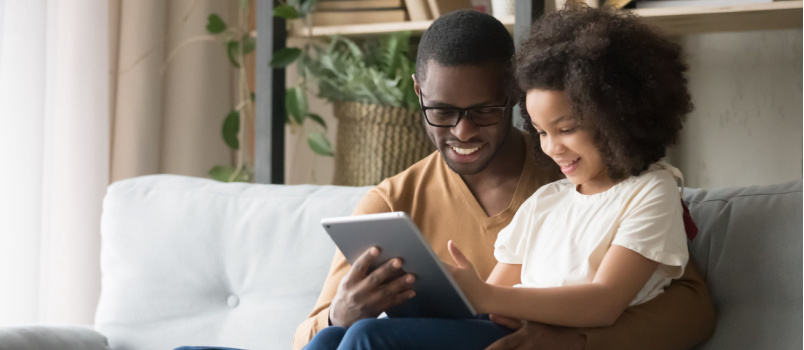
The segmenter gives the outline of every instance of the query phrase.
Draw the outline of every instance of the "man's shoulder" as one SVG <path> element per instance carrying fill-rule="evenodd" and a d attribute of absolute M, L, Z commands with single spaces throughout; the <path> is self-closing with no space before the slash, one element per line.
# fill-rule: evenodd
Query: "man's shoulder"
<path fill-rule="evenodd" d="M 423 199 L 435 190 L 436 193 L 443 193 L 446 182 L 445 166 L 437 150 L 435 152 L 424 158 L 398 174 L 385 179 L 377 186 L 372 190 L 382 196 L 388 203 L 392 210 L 399 210 L 406 211 L 411 206 L 415 204 L 416 198 Z"/>
<path fill-rule="evenodd" d="M 415 184 L 419 184 L 426 180 L 430 180 L 435 175 L 441 174 L 443 172 L 443 168 L 445 167 L 438 151 L 434 151 L 434 152 L 409 167 L 405 170 L 395 175 L 384 180 L 380 185 L 391 188 L 406 188 Z"/>

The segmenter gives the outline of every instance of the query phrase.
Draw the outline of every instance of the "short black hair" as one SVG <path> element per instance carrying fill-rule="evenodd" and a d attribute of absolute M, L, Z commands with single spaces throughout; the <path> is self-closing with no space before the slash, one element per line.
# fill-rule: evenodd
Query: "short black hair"
<path fill-rule="evenodd" d="M 416 78 L 422 81 L 426 79 L 425 74 L 429 61 L 433 60 L 440 65 L 450 67 L 466 65 L 484 65 L 489 64 L 500 68 L 503 73 L 505 82 L 513 82 L 513 56 L 515 51 L 513 39 L 502 23 L 493 16 L 469 9 L 463 9 L 448 13 L 436 19 L 423 34 L 419 43 L 416 64 Z"/>
<path fill-rule="evenodd" d="M 610 9 L 596 9 L 581 5 L 569 5 L 563 10 L 545 15 L 534 24 L 529 38 L 524 41 L 517 57 L 517 78 L 520 88 L 525 92 L 532 89 L 563 91 L 570 102 L 573 114 L 584 128 L 588 127 L 595 132 L 594 142 L 608 168 L 609 177 L 616 180 L 639 174 L 665 155 L 666 148 L 677 140 L 684 118 L 693 109 L 685 75 L 687 67 L 683 60 L 680 46 L 670 41 L 640 21 L 635 15 Z M 521 108 L 526 128 L 533 136 L 537 159 L 545 158 L 526 109 Z"/>

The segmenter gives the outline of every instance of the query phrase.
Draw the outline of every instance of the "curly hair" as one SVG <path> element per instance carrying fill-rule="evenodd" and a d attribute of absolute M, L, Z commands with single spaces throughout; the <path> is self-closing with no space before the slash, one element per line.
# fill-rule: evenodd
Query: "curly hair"
<path fill-rule="evenodd" d="M 516 79 L 523 92 L 534 89 L 563 91 L 570 102 L 573 115 L 582 127 L 593 130 L 595 145 L 608 169 L 609 176 L 614 180 L 620 180 L 640 173 L 666 155 L 666 147 L 676 142 L 683 120 L 693 107 L 684 74 L 687 68 L 681 57 L 681 48 L 655 32 L 639 21 L 635 15 L 610 9 L 597 9 L 570 3 L 563 10 L 545 15 L 534 24 L 530 35 L 523 43 L 516 57 Z M 537 161 L 544 163 L 547 157 L 542 150 L 526 109 L 522 106 L 522 116 L 525 120 L 525 128 L 533 138 Z"/>

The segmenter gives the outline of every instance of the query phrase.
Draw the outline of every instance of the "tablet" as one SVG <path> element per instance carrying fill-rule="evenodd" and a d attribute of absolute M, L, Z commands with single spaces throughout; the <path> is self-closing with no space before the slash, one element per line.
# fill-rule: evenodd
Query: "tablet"
<path fill-rule="evenodd" d="M 403 258 L 403 272 L 412 273 L 417 277 L 413 287 L 416 293 L 415 297 L 387 310 L 386 314 L 390 317 L 449 318 L 474 318 L 477 314 L 449 272 L 424 238 L 415 224 L 405 212 L 391 212 L 385 213 L 321 219 L 322 225 L 351 265 L 363 253 L 371 247 L 376 246 L 380 248 L 380 254 L 370 271 L 395 257 Z"/>

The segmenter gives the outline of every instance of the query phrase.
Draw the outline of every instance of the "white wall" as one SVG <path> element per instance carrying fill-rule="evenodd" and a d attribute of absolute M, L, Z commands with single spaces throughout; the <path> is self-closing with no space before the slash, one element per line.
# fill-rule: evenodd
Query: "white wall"
<path fill-rule="evenodd" d="M 772 184 L 802 178 L 802 29 L 792 30 L 702 34 L 685 36 L 678 39 L 686 53 L 689 66 L 689 84 L 695 109 L 689 116 L 682 132 L 680 144 L 671 151 L 668 159 L 685 173 L 686 186 L 710 188 Z"/>

